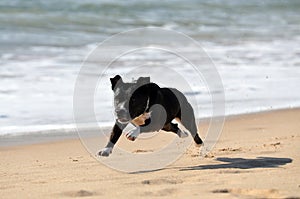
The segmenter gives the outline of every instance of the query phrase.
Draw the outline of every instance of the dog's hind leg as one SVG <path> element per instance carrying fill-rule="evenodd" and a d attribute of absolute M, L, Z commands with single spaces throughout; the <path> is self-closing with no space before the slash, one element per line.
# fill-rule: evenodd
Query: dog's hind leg
<path fill-rule="evenodd" d="M 162 130 L 163 130 L 175 133 L 176 134 L 181 138 L 184 138 L 188 136 L 188 133 L 182 129 L 178 127 L 178 124 L 170 123 L 166 123 L 168 124 L 165 124 Z"/>
<path fill-rule="evenodd" d="M 193 108 L 191 106 L 187 101 L 184 105 L 184 107 L 181 107 L 181 111 L 180 120 L 182 124 L 191 134 L 196 144 L 202 144 L 203 142 L 199 136 L 197 130 L 197 128 L 195 120 Z"/>

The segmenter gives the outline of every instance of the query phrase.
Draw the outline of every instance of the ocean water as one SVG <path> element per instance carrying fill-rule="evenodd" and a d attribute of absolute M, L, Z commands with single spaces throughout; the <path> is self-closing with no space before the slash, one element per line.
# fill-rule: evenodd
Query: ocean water
<path fill-rule="evenodd" d="M 136 1 L 58 0 L 45 1 L 39 0 L 1 0 L 0 5 L 0 136 L 9 136 L 25 134 L 35 132 L 70 132 L 74 129 L 73 110 L 73 95 L 76 78 L 84 59 L 98 44 L 111 36 L 120 32 L 136 28 L 149 27 L 159 27 L 184 33 L 200 43 L 203 48 L 211 58 L 220 75 L 224 86 L 225 98 L 225 114 L 227 115 L 285 108 L 300 107 L 300 0 L 262 0 L 244 1 L 237 0 L 187 1 Z M 114 67 L 105 74 L 106 79 L 97 92 L 101 94 L 95 104 L 95 111 L 99 125 L 108 126 L 113 120 L 113 111 L 112 94 L 109 83 L 109 78 L 117 73 L 125 74 L 131 70 L 132 64 L 139 65 L 146 63 L 150 65 L 174 65 L 174 69 L 188 80 L 192 72 L 185 65 L 164 52 L 155 51 L 142 51 L 137 53 L 126 56 Z M 210 117 L 212 108 L 209 92 L 204 85 L 197 85 L 192 93 L 188 90 L 182 90 L 188 97 L 198 101 L 197 118 Z M 158 80 L 165 71 L 161 68 L 152 73 L 151 79 Z M 171 81 L 162 82 L 162 85 L 179 87 L 167 75 L 162 77 Z M 93 63 L 96 70 L 104 70 L 101 62 Z M 193 50 L 184 45 L 186 51 L 193 54 Z M 88 75 L 95 78 L 92 70 Z"/>

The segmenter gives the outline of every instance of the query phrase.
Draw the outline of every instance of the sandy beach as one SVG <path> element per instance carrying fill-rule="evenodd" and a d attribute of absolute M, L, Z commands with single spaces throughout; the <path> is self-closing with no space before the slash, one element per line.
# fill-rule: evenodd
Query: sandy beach
<path fill-rule="evenodd" d="M 77 197 L 92 198 L 219 198 L 300 198 L 300 109 L 293 109 L 227 117 L 221 137 L 214 149 L 204 158 L 199 157 L 199 148 L 191 146 L 181 158 L 171 165 L 161 170 L 135 173 L 123 173 L 107 167 L 100 163 L 87 152 L 78 139 L 22 146 L 2 147 L 0 151 L 1 160 L 0 167 L 1 183 L 0 181 L 1 198 L 73 198 Z M 203 124 L 199 128 L 203 130 L 208 127 Z"/>
<path fill-rule="evenodd" d="M 123 198 L 179 198 L 230 199 L 234 198 L 249 199 L 300 199 L 300 36 L 300 0 L 240 1 L 236 0 L 198 1 L 163 1 L 159 0 L 143 1 L 133 0 L 129 1 L 33 0 L 1 0 L 0 5 L 0 173 L 0 199 L 23 198 L 102 198 L 106 199 Z M 163 99 L 163 104 L 173 105 L 172 100 L 159 94 L 152 100 L 153 89 L 141 93 L 135 92 L 139 86 L 149 81 L 161 87 L 174 88 L 181 92 L 192 106 L 199 133 L 204 142 L 200 149 L 194 144 L 191 136 L 180 138 L 177 134 L 168 132 L 153 132 L 142 134 L 133 143 L 124 135 L 135 127 L 128 125 L 109 157 L 97 156 L 100 150 L 106 147 L 114 121 L 125 107 L 133 117 L 131 106 L 140 114 L 153 112 L 155 103 Z M 120 92 L 113 88 L 112 78 L 119 74 L 131 89 L 121 86 Z M 187 109 L 180 106 L 180 113 L 183 118 Z M 220 137 L 218 127 L 223 127 L 223 114 L 226 118 Z"/>

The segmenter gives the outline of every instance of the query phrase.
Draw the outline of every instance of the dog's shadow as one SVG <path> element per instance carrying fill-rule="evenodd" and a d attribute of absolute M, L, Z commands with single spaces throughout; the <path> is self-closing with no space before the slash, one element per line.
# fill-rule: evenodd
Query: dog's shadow
<path fill-rule="evenodd" d="M 285 158 L 265 157 L 258 157 L 253 159 L 237 158 L 232 158 L 224 157 L 222 158 L 216 158 L 216 160 L 222 162 L 226 162 L 221 164 L 202 165 L 189 167 L 180 169 L 180 171 L 195 170 L 218 169 L 245 169 L 266 168 L 275 168 L 292 162 L 293 160 L 289 158 Z"/>
<path fill-rule="evenodd" d="M 264 157 L 258 157 L 253 159 L 237 158 L 219 157 L 221 158 L 216 158 L 216 160 L 221 162 L 225 162 L 226 163 L 218 164 L 202 165 L 186 167 L 170 167 L 158 169 L 132 172 L 129 174 L 136 174 L 153 172 L 170 169 L 179 169 L 179 171 L 199 170 L 216 169 L 245 169 L 266 168 L 277 168 L 277 167 L 285 165 L 294 161 L 290 158 L 286 158 Z"/>

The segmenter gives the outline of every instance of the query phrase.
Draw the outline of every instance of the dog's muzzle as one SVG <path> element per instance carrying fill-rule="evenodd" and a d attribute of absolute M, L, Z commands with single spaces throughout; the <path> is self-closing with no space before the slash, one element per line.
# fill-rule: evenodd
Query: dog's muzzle
<path fill-rule="evenodd" d="M 119 119 L 116 120 L 121 124 L 128 124 L 129 122 L 129 120 Z"/>
<path fill-rule="evenodd" d="M 116 115 L 118 119 L 117 119 L 119 123 L 124 124 L 129 123 L 130 119 L 129 114 L 125 109 L 121 109 L 117 111 L 116 110 Z"/>

